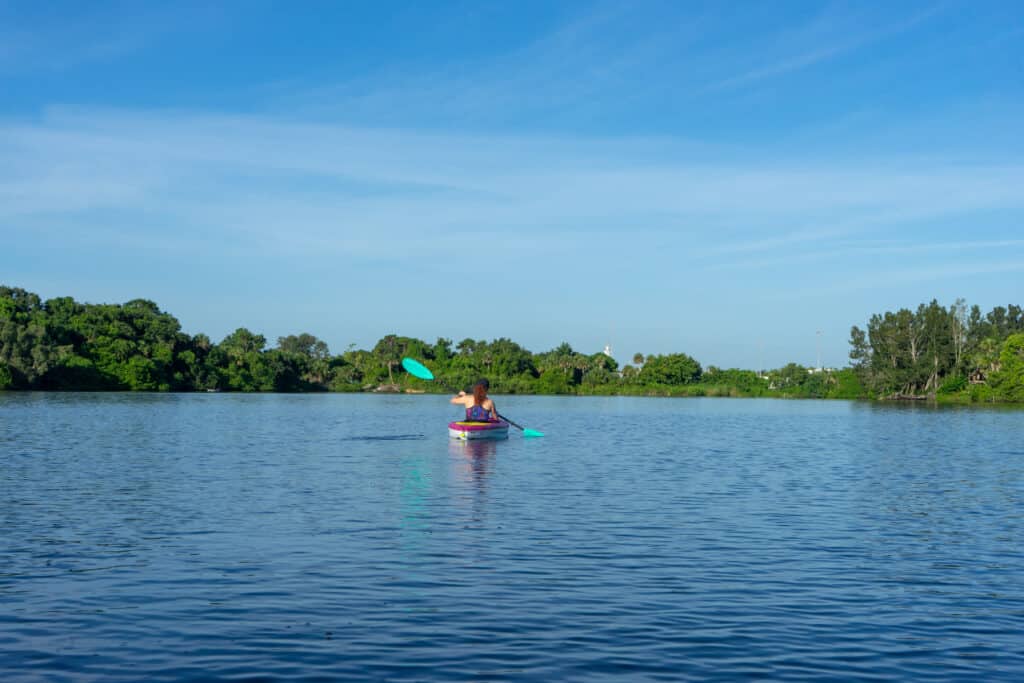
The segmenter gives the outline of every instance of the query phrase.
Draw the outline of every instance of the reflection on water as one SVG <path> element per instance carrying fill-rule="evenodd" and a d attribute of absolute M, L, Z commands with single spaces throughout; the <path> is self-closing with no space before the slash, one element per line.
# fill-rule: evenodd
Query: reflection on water
<path fill-rule="evenodd" d="M 458 459 L 464 470 L 468 470 L 474 482 L 480 484 L 487 474 L 498 451 L 498 441 L 489 439 L 473 440 L 449 439 L 449 454 Z"/>
<path fill-rule="evenodd" d="M 472 498 L 473 522 L 480 522 L 486 514 L 487 479 L 492 468 L 499 449 L 498 440 L 467 440 L 449 439 L 449 452 L 457 477 L 465 484 L 470 485 L 473 493 Z"/>
<path fill-rule="evenodd" d="M 415 530 L 426 528 L 429 524 L 430 513 L 428 504 L 432 489 L 432 476 L 430 470 L 430 460 L 421 456 L 408 458 L 402 462 L 401 488 L 399 496 L 401 512 L 402 528 Z"/>
<path fill-rule="evenodd" d="M 402 441 L 421 440 L 427 437 L 423 434 L 396 434 L 394 435 L 368 435 L 344 437 L 338 440 L 343 441 Z"/>

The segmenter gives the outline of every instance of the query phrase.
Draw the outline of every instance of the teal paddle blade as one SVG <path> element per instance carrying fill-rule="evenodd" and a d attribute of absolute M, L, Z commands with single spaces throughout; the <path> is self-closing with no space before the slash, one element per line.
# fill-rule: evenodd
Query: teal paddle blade
<path fill-rule="evenodd" d="M 516 422 L 501 414 L 498 414 L 499 419 L 503 420 L 521 431 L 525 437 L 544 437 L 543 433 L 536 430 L 525 428 Z"/>
<path fill-rule="evenodd" d="M 410 374 L 417 378 L 430 381 L 430 380 L 434 380 L 434 376 L 430 370 L 414 359 L 406 357 L 402 361 L 403 368 Z"/>

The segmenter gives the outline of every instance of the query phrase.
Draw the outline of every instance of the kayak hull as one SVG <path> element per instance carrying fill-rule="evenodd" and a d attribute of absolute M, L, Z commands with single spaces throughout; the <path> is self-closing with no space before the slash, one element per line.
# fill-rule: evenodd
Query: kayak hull
<path fill-rule="evenodd" d="M 502 421 L 485 423 L 477 422 L 455 421 L 448 424 L 449 438 L 461 440 L 508 439 L 509 423 Z"/>

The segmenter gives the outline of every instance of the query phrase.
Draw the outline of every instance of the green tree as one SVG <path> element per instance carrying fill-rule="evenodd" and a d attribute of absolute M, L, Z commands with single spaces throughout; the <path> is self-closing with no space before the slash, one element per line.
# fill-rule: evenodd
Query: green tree
<path fill-rule="evenodd" d="M 47 372 L 57 365 L 71 351 L 70 347 L 58 345 L 47 330 L 45 310 L 38 296 L 23 289 L 0 286 L 0 366 L 5 366 L 5 385 L 14 387 L 35 388 Z"/>
<path fill-rule="evenodd" d="M 700 380 L 702 373 L 701 365 L 689 355 L 681 353 L 661 355 L 648 355 L 639 375 L 640 380 L 647 384 L 682 385 L 695 383 Z"/>
<path fill-rule="evenodd" d="M 951 343 L 954 356 L 953 363 L 957 372 L 962 372 L 969 338 L 968 317 L 968 309 L 964 299 L 958 298 L 950 308 L 949 313 Z"/>
<path fill-rule="evenodd" d="M 306 333 L 278 338 L 278 349 L 286 353 L 290 353 L 303 356 L 310 359 L 325 360 L 330 357 L 329 349 L 327 344 L 313 335 Z"/>
<path fill-rule="evenodd" d="M 64 357 L 70 354 L 70 348 L 54 346 L 49 339 L 44 326 L 33 322 L 20 323 L 13 320 L 0 318 L 0 363 L 6 366 L 11 379 L 7 382 L 12 386 L 26 388 L 34 388 L 51 369 L 57 366 Z"/>
<path fill-rule="evenodd" d="M 119 368 L 119 379 L 124 386 L 133 391 L 153 391 L 161 388 L 161 379 L 157 366 L 151 359 L 138 355 L 131 355 Z"/>
<path fill-rule="evenodd" d="M 985 338 L 978 341 L 967 361 L 970 375 L 980 382 L 985 382 L 988 378 L 999 370 L 1000 364 L 1000 344 L 993 338 Z"/>
<path fill-rule="evenodd" d="M 401 347 L 398 335 L 390 334 L 381 339 L 374 348 L 373 353 L 377 360 L 387 368 L 388 380 L 390 384 L 394 384 L 393 369 L 399 365 L 401 361 Z"/>
<path fill-rule="evenodd" d="M 578 383 L 579 378 L 582 374 L 580 367 L 582 361 L 578 358 L 579 354 L 565 341 L 558 346 L 547 352 L 540 354 L 536 357 L 536 366 L 543 380 L 544 375 L 550 375 L 544 383 L 545 387 L 551 388 L 565 386 L 572 386 Z M 553 375 L 557 373 L 562 376 L 560 380 L 555 380 Z M 564 393 L 551 391 L 547 393 Z"/>
<path fill-rule="evenodd" d="M 932 300 L 927 306 L 920 306 L 916 315 L 922 332 L 922 351 L 920 361 L 920 368 L 916 378 L 915 390 L 935 393 L 939 387 L 944 376 L 950 374 L 956 366 L 956 351 L 953 331 L 955 330 L 950 312 L 940 306 L 936 300 Z"/>
<path fill-rule="evenodd" d="M 428 358 L 428 347 L 422 340 L 390 334 L 378 341 L 373 350 L 373 357 L 382 367 L 386 367 L 389 384 L 395 384 L 394 371 L 399 366 L 403 357 Z"/>
<path fill-rule="evenodd" d="M 431 356 L 441 362 L 446 363 L 453 357 L 452 340 L 447 338 L 439 337 L 436 341 L 431 350 Z"/>
<path fill-rule="evenodd" d="M 333 391 L 340 391 L 349 392 L 361 390 L 361 384 L 363 380 L 363 375 L 357 366 L 340 357 L 336 357 L 332 362 L 331 371 L 329 379 L 329 388 Z"/>
<path fill-rule="evenodd" d="M 610 373 L 615 373 L 618 369 L 618 363 L 613 357 L 609 356 L 602 352 L 598 352 L 589 356 L 589 368 L 598 368 Z"/>
<path fill-rule="evenodd" d="M 574 393 L 575 389 L 570 383 L 569 378 L 561 372 L 548 370 L 550 371 L 542 371 L 539 378 L 536 383 L 536 392 L 542 394 L 569 394 Z"/>
<path fill-rule="evenodd" d="M 857 372 L 864 372 L 869 370 L 871 361 L 871 349 L 868 343 L 866 333 L 855 325 L 851 328 L 850 337 L 850 344 L 851 348 L 849 354 L 851 365 Z"/>
<path fill-rule="evenodd" d="M 278 350 L 285 355 L 290 364 L 288 372 L 296 371 L 302 384 L 308 388 L 325 388 L 331 371 L 331 358 L 327 344 L 313 335 L 306 333 L 291 336 L 278 338 Z"/>
<path fill-rule="evenodd" d="M 274 390 L 274 372 L 262 354 L 266 344 L 266 338 L 262 335 L 256 334 L 245 328 L 238 328 L 219 344 L 216 353 L 209 353 L 210 366 L 218 371 L 219 378 L 229 389 L 248 392 Z"/>
<path fill-rule="evenodd" d="M 1017 333 L 1007 337 L 1002 346 L 999 358 L 1000 369 L 993 377 L 993 387 L 999 398 L 1006 401 L 1024 403 L 1024 333 Z"/>
<path fill-rule="evenodd" d="M 495 340 L 487 346 L 490 362 L 487 371 L 499 377 L 516 377 L 526 375 L 532 377 L 537 374 L 531 353 L 523 348 L 518 344 L 506 338 L 500 338 Z"/>
<path fill-rule="evenodd" d="M 239 328 L 228 336 L 219 345 L 225 352 L 229 359 L 237 363 L 249 354 L 262 352 L 266 345 L 266 339 L 263 335 L 259 335 L 252 332 L 245 328 Z"/>
<path fill-rule="evenodd" d="M 781 388 L 797 388 L 802 386 L 807 382 L 810 375 L 807 368 L 801 365 L 794 363 L 790 363 L 773 373 L 773 378 Z"/>

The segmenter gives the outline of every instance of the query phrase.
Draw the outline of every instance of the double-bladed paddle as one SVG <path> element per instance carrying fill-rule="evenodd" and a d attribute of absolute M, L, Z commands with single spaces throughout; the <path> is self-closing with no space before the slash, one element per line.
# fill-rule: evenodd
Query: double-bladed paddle
<path fill-rule="evenodd" d="M 429 369 L 419 362 L 411 358 L 405 357 L 402 361 L 402 366 L 408 373 L 420 379 L 427 381 L 436 381 L 450 391 L 457 393 L 454 389 L 441 380 L 437 380 Z M 515 422 L 498 413 L 499 418 L 507 422 L 521 431 L 525 437 L 544 437 L 543 433 L 536 430 L 525 428 Z"/>

